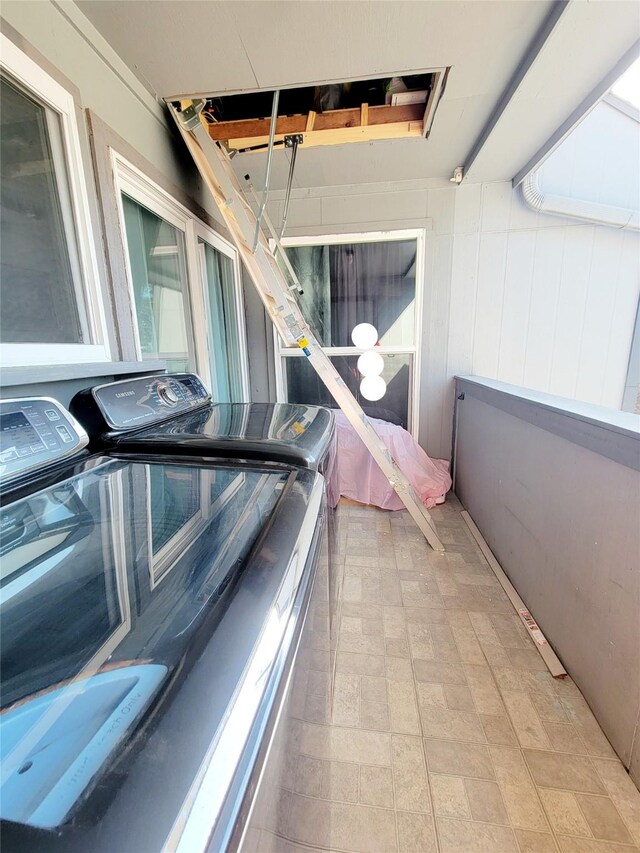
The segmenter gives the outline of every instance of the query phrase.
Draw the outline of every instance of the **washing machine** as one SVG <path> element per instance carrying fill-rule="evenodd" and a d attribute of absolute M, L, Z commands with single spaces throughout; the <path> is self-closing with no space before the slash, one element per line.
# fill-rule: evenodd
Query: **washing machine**
<path fill-rule="evenodd" d="M 177 452 L 138 453 L 111 448 L 92 451 L 87 434 L 77 419 L 53 399 L 31 398 L 0 401 L 0 605 L 1 749 L 0 810 L 3 850 L 113 853 L 170 850 L 190 851 L 248 849 L 269 830 L 257 818 L 263 778 L 274 777 L 275 743 L 283 744 L 287 756 L 298 742 L 295 703 L 304 702 L 309 670 L 330 672 L 325 486 L 321 474 L 301 465 Z M 126 419 L 131 395 L 116 397 L 110 412 L 119 425 Z M 288 794 L 281 783 L 269 792 Z"/>
<path fill-rule="evenodd" d="M 71 402 L 70 410 L 85 426 L 93 445 L 138 452 L 164 452 L 169 448 L 172 453 L 187 454 L 198 452 L 219 457 L 267 460 L 309 468 L 323 474 L 328 486 L 330 502 L 336 502 L 331 493 L 331 474 L 335 456 L 335 420 L 332 411 L 324 407 L 278 403 L 214 403 L 200 378 L 194 374 L 166 374 L 129 379 L 96 386 L 81 391 Z"/>

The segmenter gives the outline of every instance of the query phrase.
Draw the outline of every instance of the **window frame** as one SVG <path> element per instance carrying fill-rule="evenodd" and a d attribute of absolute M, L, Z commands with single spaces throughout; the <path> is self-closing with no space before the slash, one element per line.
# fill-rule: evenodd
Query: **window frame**
<path fill-rule="evenodd" d="M 70 256 L 75 296 L 82 298 L 80 313 L 85 315 L 87 329 L 91 342 L 74 344 L 52 343 L 0 343 L 0 350 L 4 367 L 23 367 L 100 362 L 111 361 L 104 298 L 98 267 L 98 257 L 94 238 L 75 101 L 73 95 L 16 46 L 8 37 L 0 33 L 0 68 L 10 81 L 15 81 L 28 95 L 58 116 L 60 124 L 60 145 L 64 163 L 55 156 L 58 146 L 51 140 L 57 182 L 63 179 L 70 204 L 70 215 L 63 214 L 63 225 Z M 44 113 L 48 124 L 50 114 Z"/>
<path fill-rule="evenodd" d="M 382 354 L 408 354 L 412 357 L 409 383 L 408 418 L 407 431 L 417 440 L 419 434 L 420 362 L 422 331 L 423 294 L 424 290 L 426 234 L 425 229 L 400 229 L 396 230 L 356 233 L 332 234 L 283 238 L 281 242 L 284 248 L 291 246 L 336 245 L 351 243 L 369 243 L 392 242 L 412 239 L 416 239 L 416 283 L 414 325 L 414 345 L 378 345 L 375 350 Z M 273 330 L 276 389 L 276 398 L 278 402 L 288 402 L 287 396 L 284 358 L 305 358 L 299 347 L 288 347 L 283 344 L 274 326 Z M 322 347 L 327 356 L 351 355 L 356 356 L 364 350 L 353 347 Z"/>
<path fill-rule="evenodd" d="M 241 265 L 237 249 L 199 220 L 193 220 L 196 258 L 201 282 L 202 310 L 198 311 L 198 324 L 205 327 L 199 330 L 199 336 L 203 338 L 208 356 L 206 360 L 206 382 L 214 398 L 217 390 L 214 376 L 211 374 L 210 366 L 215 360 L 210 346 L 211 314 L 208 296 L 208 284 L 204 251 L 201 246 L 202 241 L 231 260 L 232 264 L 234 284 L 234 304 L 241 361 L 240 365 L 242 396 L 244 402 L 249 402 L 250 392 L 246 330 L 246 322 L 242 289 Z"/>
<path fill-rule="evenodd" d="M 113 148 L 110 148 L 111 160 L 120 232 L 123 248 L 133 335 L 137 360 L 144 363 L 138 329 L 132 273 L 129 256 L 122 198 L 123 193 L 167 222 L 183 234 L 185 251 L 184 265 L 186 274 L 185 307 L 185 318 L 190 361 L 194 363 L 196 371 L 215 398 L 215 382 L 211 367 L 214 361 L 209 342 L 209 312 L 206 275 L 202 262 L 199 241 L 204 242 L 231 259 L 233 265 L 234 287 L 234 303 L 241 358 L 241 383 L 244 401 L 249 399 L 248 361 L 245 318 L 242 293 L 239 256 L 236 248 L 195 216 L 183 205 Z M 149 356 L 155 359 L 163 356 Z"/>

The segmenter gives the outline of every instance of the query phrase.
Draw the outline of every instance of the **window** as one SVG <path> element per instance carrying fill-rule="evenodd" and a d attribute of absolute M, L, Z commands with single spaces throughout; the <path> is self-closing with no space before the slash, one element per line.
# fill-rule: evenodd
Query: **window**
<path fill-rule="evenodd" d="M 113 164 L 126 249 L 136 345 L 139 359 L 164 359 L 170 371 L 197 371 L 209 387 L 216 402 L 240 402 L 248 399 L 248 372 L 238 257 L 236 250 L 114 151 Z"/>
<path fill-rule="evenodd" d="M 303 314 L 342 378 L 368 414 L 398 423 L 417 435 L 417 363 L 419 302 L 422 276 L 423 232 L 404 231 L 381 234 L 352 235 L 287 242 L 287 254 L 303 288 L 303 294 L 297 296 Z M 279 347 L 281 397 L 291 402 L 332 405 L 332 399 L 299 349 Z M 370 323 L 378 330 L 378 350 L 384 361 L 382 375 L 387 387 L 384 398 L 374 403 L 363 398 L 359 390 L 361 377 L 357 369 L 357 361 L 360 350 L 353 346 L 350 333 L 358 323 Z"/>
<path fill-rule="evenodd" d="M 92 240 L 73 97 L 7 39 L 0 35 L 2 51 L 0 67 L 0 161 L 3 165 L 0 192 L 2 254 L 0 264 L 0 280 L 2 307 L 0 334 L 3 364 L 13 366 L 106 360 L 108 356 L 102 306 L 99 291 L 95 252 Z"/>
<path fill-rule="evenodd" d="M 239 369 L 243 361 L 243 354 L 239 330 L 240 326 L 239 319 L 242 309 L 238 302 L 238 292 L 235 286 L 236 272 L 232 258 L 215 248 L 203 239 L 199 243 L 204 269 L 205 293 L 207 312 L 207 333 L 210 357 L 212 393 L 217 402 L 238 402 L 247 399 L 246 371 Z"/>
<path fill-rule="evenodd" d="M 168 370 L 187 371 L 191 363 L 186 319 L 188 315 L 186 266 L 184 236 L 179 230 L 123 193 L 122 200 L 140 352 L 143 358 L 160 358 L 166 360 Z"/>

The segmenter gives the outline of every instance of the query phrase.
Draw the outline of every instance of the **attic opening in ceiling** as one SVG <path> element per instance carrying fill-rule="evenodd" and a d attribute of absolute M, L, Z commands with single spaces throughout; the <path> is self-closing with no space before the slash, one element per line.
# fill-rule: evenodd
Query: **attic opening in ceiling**
<path fill-rule="evenodd" d="M 437 69 L 418 73 L 303 87 L 282 89 L 279 94 L 278 114 L 274 144 L 283 145 L 285 135 L 302 134 L 304 147 L 407 137 L 428 137 L 438 103 L 444 88 L 447 69 Z M 202 116 L 212 140 L 225 143 L 232 149 L 242 151 L 261 150 L 267 145 L 274 91 L 269 89 L 255 92 L 207 98 Z"/>

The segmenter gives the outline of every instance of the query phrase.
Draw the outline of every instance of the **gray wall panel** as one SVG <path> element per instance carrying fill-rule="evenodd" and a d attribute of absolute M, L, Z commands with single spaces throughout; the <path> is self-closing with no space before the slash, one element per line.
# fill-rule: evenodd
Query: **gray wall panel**
<path fill-rule="evenodd" d="M 511 580 L 590 705 L 613 747 L 629 767 L 640 706 L 640 478 L 637 471 L 532 423 L 475 397 L 471 386 L 462 380 L 458 386 L 465 389 L 465 399 L 457 402 L 456 491 Z M 636 783 L 640 783 L 636 758 Z"/>

